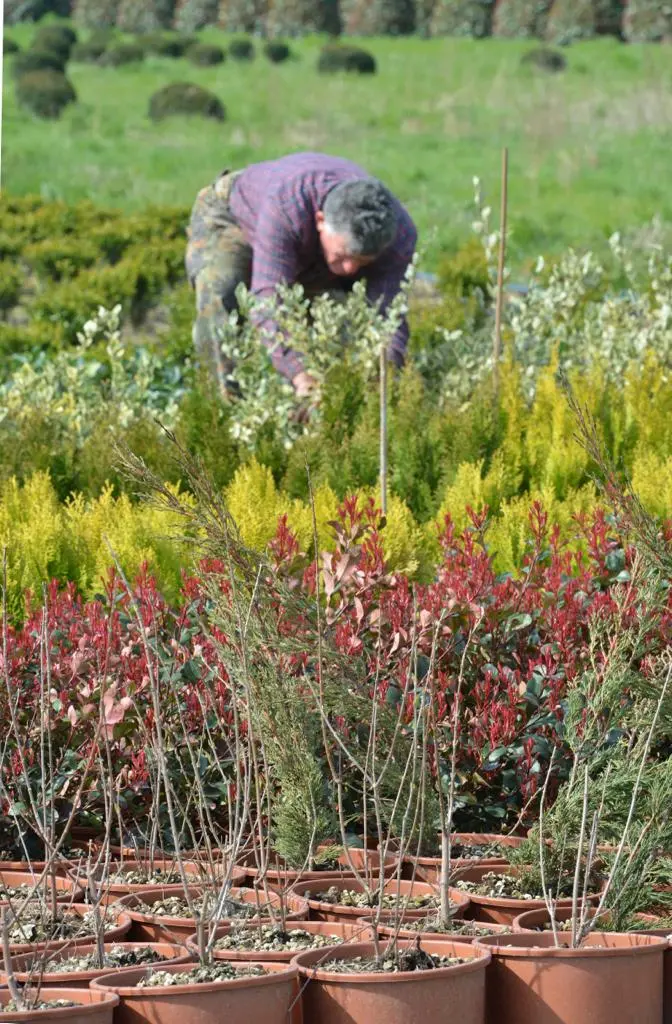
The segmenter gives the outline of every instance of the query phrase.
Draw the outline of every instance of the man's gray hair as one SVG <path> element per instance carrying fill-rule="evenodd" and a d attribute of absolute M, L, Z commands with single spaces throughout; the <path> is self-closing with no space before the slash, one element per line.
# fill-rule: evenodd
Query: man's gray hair
<path fill-rule="evenodd" d="M 327 229 L 334 234 L 343 235 L 347 240 L 349 256 L 377 256 L 394 240 L 397 231 L 398 219 L 393 196 L 381 182 L 374 178 L 347 180 L 337 185 L 328 193 L 322 209 Z"/>

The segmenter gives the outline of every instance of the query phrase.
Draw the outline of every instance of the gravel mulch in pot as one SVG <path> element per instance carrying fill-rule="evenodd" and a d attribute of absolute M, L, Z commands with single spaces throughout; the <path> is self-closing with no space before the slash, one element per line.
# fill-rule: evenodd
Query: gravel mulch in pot
<path fill-rule="evenodd" d="M 213 965 L 199 966 L 178 973 L 161 971 L 155 971 L 139 981 L 136 987 L 141 988 L 177 986 L 209 983 L 236 979 L 241 977 L 264 976 L 267 972 L 263 967 L 255 964 L 236 966 L 226 961 L 219 961 Z"/>
<path fill-rule="evenodd" d="M 335 973 L 349 974 L 358 973 L 407 973 L 419 971 L 429 971 L 466 962 L 463 958 L 430 954 L 418 947 L 398 951 L 393 948 L 385 951 L 379 959 L 372 957 L 355 957 L 351 959 L 340 959 L 326 960 L 320 964 L 320 970 Z"/>

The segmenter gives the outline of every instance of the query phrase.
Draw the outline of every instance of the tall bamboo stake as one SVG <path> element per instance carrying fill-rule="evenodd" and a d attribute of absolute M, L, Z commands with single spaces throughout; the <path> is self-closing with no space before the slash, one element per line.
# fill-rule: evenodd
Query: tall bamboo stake
<path fill-rule="evenodd" d="M 498 395 L 499 385 L 499 365 L 501 354 L 501 321 L 503 301 L 503 292 L 506 244 L 507 216 L 508 188 L 508 148 L 504 147 L 502 153 L 501 192 L 500 207 L 500 233 L 495 317 L 495 328 L 493 350 L 493 375 L 495 399 Z"/>
<path fill-rule="evenodd" d="M 381 346 L 380 357 L 380 454 L 379 458 L 380 480 L 380 497 L 382 514 L 386 516 L 387 510 L 387 355 L 385 346 Z"/>

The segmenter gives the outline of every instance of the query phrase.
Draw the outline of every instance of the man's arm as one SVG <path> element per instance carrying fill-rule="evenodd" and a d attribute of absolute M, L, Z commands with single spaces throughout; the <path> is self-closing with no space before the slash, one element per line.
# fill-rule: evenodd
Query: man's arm
<path fill-rule="evenodd" d="M 367 288 L 367 298 L 373 303 L 381 299 L 380 312 L 385 312 L 399 292 L 409 264 L 413 257 L 417 240 L 417 231 L 409 215 L 404 210 L 396 240 L 390 250 L 377 259 L 366 274 Z M 409 336 L 408 318 L 404 317 L 391 339 L 388 348 L 388 357 L 398 368 L 404 365 Z"/>
<path fill-rule="evenodd" d="M 299 241 L 294 228 L 283 207 L 283 200 L 277 191 L 267 196 L 257 218 L 250 291 L 256 299 L 267 300 L 273 297 L 279 284 L 294 283 L 298 274 L 298 249 Z M 300 356 L 288 345 L 284 345 L 276 322 L 267 310 L 257 309 L 251 316 L 252 321 L 260 330 L 263 343 L 271 352 L 271 360 L 275 368 L 291 381 L 304 370 Z"/>

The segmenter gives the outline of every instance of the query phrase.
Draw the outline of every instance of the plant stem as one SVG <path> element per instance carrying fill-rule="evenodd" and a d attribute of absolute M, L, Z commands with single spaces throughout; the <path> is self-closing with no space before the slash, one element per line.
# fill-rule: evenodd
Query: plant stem
<path fill-rule="evenodd" d="M 385 346 L 381 346 L 380 355 L 380 480 L 380 490 L 381 510 L 383 515 L 387 515 L 387 436 L 388 432 L 387 423 L 387 355 Z"/>
<path fill-rule="evenodd" d="M 493 376 L 495 400 L 498 396 L 499 386 L 499 365 L 501 354 L 501 325 L 503 302 L 503 291 L 506 245 L 508 190 L 508 148 L 505 147 L 502 152 L 502 165 L 500 211 L 500 231 L 495 316 L 495 327 L 493 347 Z"/>

